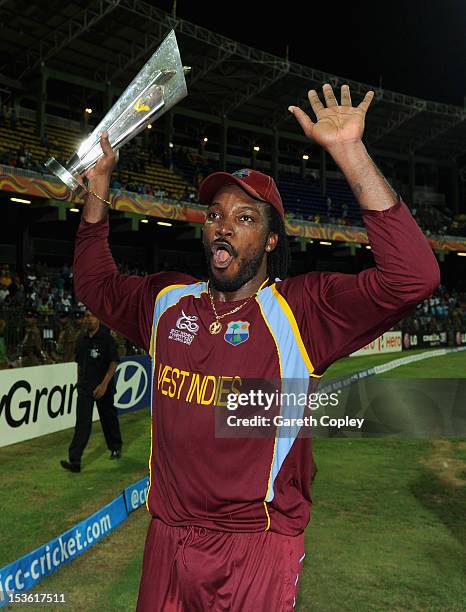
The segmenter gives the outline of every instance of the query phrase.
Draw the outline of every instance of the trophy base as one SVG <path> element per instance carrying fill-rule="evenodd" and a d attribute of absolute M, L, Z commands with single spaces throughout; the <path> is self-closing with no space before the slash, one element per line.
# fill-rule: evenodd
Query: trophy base
<path fill-rule="evenodd" d="M 53 174 L 56 176 L 73 192 L 83 188 L 68 170 L 57 161 L 54 157 L 50 157 L 47 161 L 44 162 L 45 167 Z"/>

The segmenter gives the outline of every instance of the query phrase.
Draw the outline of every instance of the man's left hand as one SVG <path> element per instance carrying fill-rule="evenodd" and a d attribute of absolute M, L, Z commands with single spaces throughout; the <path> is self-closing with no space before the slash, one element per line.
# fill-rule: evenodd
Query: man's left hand
<path fill-rule="evenodd" d="M 335 149 L 355 143 L 360 143 L 364 130 L 365 115 L 374 96 L 374 91 L 368 91 L 361 103 L 357 106 L 352 105 L 350 90 L 348 85 L 342 85 L 341 90 L 341 104 L 339 105 L 336 99 L 331 85 L 325 84 L 322 89 L 326 105 L 322 104 L 316 91 L 311 89 L 308 94 L 311 107 L 318 121 L 314 122 L 300 107 L 290 106 L 289 110 L 293 113 L 307 137 L 324 148 L 330 153 Z"/>
<path fill-rule="evenodd" d="M 104 383 L 100 383 L 95 389 L 94 388 L 93 395 L 96 400 L 100 399 L 105 395 L 107 388 L 107 387 Z"/>

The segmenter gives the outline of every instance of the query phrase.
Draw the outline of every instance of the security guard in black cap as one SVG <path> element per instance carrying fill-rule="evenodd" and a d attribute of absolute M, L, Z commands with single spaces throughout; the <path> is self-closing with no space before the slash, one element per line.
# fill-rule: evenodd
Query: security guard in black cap
<path fill-rule="evenodd" d="M 121 455 L 122 439 L 116 409 L 114 405 L 115 384 L 113 378 L 119 359 L 116 343 L 107 330 L 102 326 L 97 318 L 87 311 L 84 317 L 83 333 L 78 339 L 76 345 L 76 360 L 78 364 L 78 388 L 76 423 L 73 439 L 69 447 L 69 460 L 60 462 L 63 468 L 75 472 L 81 472 L 81 458 L 90 436 L 92 428 L 92 418 L 94 402 L 96 402 L 103 431 L 110 454 L 110 459 L 119 459 Z"/>

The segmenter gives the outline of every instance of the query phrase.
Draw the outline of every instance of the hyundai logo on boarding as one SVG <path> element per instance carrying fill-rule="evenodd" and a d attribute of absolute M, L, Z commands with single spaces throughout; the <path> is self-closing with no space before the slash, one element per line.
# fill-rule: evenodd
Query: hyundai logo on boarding
<path fill-rule="evenodd" d="M 144 396 L 146 392 L 148 384 L 148 376 L 145 368 L 143 364 L 136 361 L 128 360 L 120 363 L 116 371 L 116 383 L 115 406 L 120 409 L 129 409 L 138 404 Z"/>

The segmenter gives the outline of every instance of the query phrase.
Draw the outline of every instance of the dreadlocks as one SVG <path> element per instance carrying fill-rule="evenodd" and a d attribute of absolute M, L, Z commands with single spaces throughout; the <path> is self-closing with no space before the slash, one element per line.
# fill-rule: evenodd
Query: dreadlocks
<path fill-rule="evenodd" d="M 284 221 L 275 208 L 270 205 L 266 207 L 269 225 L 269 232 L 277 233 L 278 237 L 277 247 L 267 255 L 267 272 L 270 282 L 274 282 L 277 277 L 281 279 L 285 278 L 287 275 L 290 257 L 290 252 L 288 239 L 286 234 Z"/>

